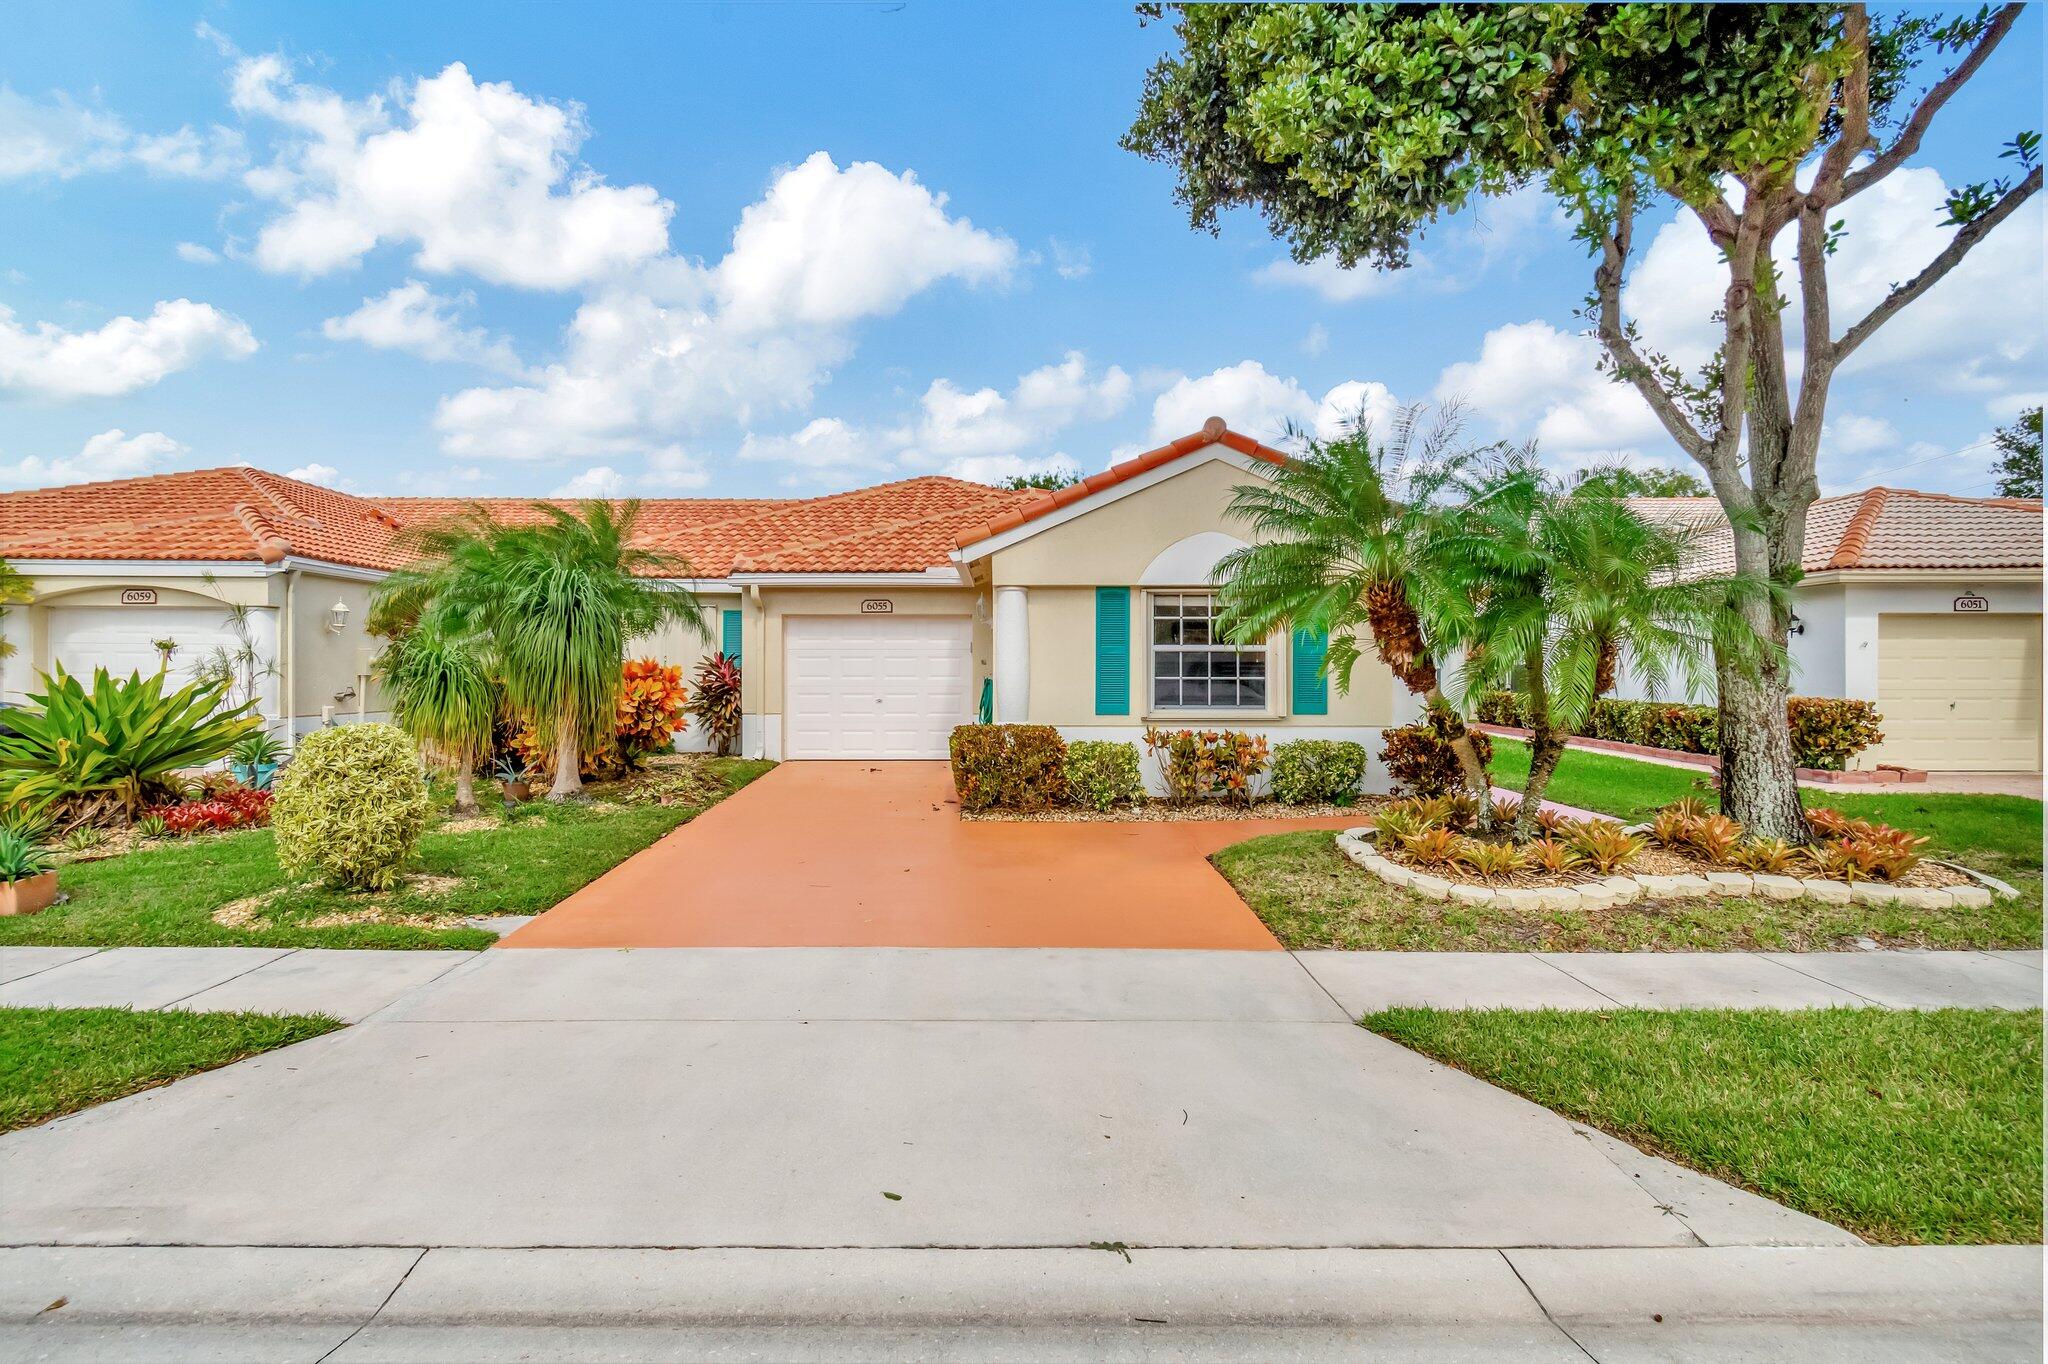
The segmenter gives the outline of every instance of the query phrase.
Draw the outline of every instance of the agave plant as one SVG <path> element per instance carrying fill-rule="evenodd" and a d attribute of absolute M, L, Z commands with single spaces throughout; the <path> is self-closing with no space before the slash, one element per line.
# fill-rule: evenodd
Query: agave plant
<path fill-rule="evenodd" d="M 49 869 L 49 855 L 43 848 L 10 829 L 0 828 L 0 881 L 10 882 L 24 880 L 40 875 Z"/>
<path fill-rule="evenodd" d="M 195 682 L 168 692 L 163 673 L 117 680 L 102 669 L 96 670 L 89 690 L 60 667 L 43 677 L 44 691 L 28 694 L 30 705 L 8 712 L 9 734 L 0 734 L 0 805 L 49 806 L 67 827 L 116 819 L 129 824 L 152 796 L 169 791 L 176 771 L 213 763 L 262 725 L 250 702 L 224 706 L 229 684 L 223 681 Z"/>
<path fill-rule="evenodd" d="M 718 756 L 730 756 L 739 736 L 741 717 L 741 676 L 739 662 L 721 651 L 705 658 L 698 665 L 693 676 L 694 695 L 688 706 L 689 713 L 712 742 Z"/>
<path fill-rule="evenodd" d="M 0 829 L 14 834 L 33 844 L 43 844 L 49 840 L 55 821 L 47 805 L 32 805 L 25 802 L 17 802 L 0 809 Z"/>
<path fill-rule="evenodd" d="M 108 837 L 104 830 L 88 825 L 73 829 L 63 840 L 64 850 L 75 855 L 94 851 L 107 843 Z"/>
<path fill-rule="evenodd" d="M 167 836 L 169 831 L 167 819 L 162 813 L 151 812 L 138 819 L 134 827 L 139 835 L 147 839 L 159 839 Z"/>

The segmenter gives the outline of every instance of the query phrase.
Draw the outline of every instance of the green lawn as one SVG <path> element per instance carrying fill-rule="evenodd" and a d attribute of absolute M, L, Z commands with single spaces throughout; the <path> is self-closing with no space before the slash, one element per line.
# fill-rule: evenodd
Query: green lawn
<path fill-rule="evenodd" d="M 2043 802 L 2018 796 L 1925 793 L 1867 794 L 1847 787 L 1841 791 L 1803 789 L 1802 798 L 1808 806 L 1831 806 L 1855 817 L 1872 819 L 1933 837 L 1929 850 L 2012 882 L 2038 904 L 2041 890 Z M 1647 818 L 1656 808 L 1689 795 L 1713 802 L 1710 774 L 1586 750 L 1567 749 L 1546 795 L 1552 800 L 1633 820 Z M 1498 785 L 1517 790 L 1528 774 L 1528 749 L 1520 741 L 1496 738 L 1492 770 Z"/>
<path fill-rule="evenodd" d="M 1286 948 L 1400 951 L 1724 951 L 1747 950 L 1798 951 L 1846 949 L 1865 936 L 1887 947 L 1949 948 L 2036 947 L 2042 942 L 2040 898 L 1997 899 L 1983 909 L 1912 910 L 1890 905 L 1827 905 L 1811 900 L 1697 899 L 1623 905 L 1596 911 L 1529 911 L 1428 900 L 1380 881 L 1343 858 L 1329 832 L 1314 831 L 1257 837 L 1221 850 L 1211 859 Z"/>
<path fill-rule="evenodd" d="M 2042 1013 L 1951 1010 L 1929 1012 L 1880 1010 L 1524 1012 L 1397 1009 L 1365 1017 L 1365 1027 L 1658 1154 L 1884 1243 L 2038 1243 L 2042 1237 Z"/>
<path fill-rule="evenodd" d="M 113 1008 L 62 1009 L 0 1008 L 0 1132 L 15 1130 L 334 1030 L 343 1025 L 331 1017 L 232 1013 L 137 1012 Z"/>
<path fill-rule="evenodd" d="M 497 940 L 489 932 L 460 924 L 466 916 L 533 914 L 545 909 L 702 811 L 703 805 L 533 803 L 508 820 L 492 811 L 492 826 L 463 833 L 430 832 L 423 838 L 413 871 L 455 882 L 370 897 L 313 886 L 294 887 L 264 904 L 262 925 L 235 929 L 213 922 L 213 910 L 290 884 L 276 863 L 272 834 L 268 829 L 171 841 L 108 859 L 63 867 L 59 886 L 73 898 L 36 916 L 0 918 L 0 945 L 245 945 L 375 948 L 481 949 Z M 772 763 L 713 758 L 709 763 L 732 793 L 772 767 Z M 412 923 L 313 923 L 328 916 L 358 914 L 373 906 L 385 917 L 408 916 Z"/>

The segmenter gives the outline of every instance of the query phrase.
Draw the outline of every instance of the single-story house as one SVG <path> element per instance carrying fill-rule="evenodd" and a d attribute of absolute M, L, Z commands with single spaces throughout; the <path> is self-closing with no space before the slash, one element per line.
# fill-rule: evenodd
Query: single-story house
<path fill-rule="evenodd" d="M 1369 743 L 1396 717 L 1396 686 L 1386 669 L 1364 665 L 1341 696 L 1318 671 L 1325 641 L 1301 633 L 1237 649 L 1214 638 L 1211 567 L 1240 541 L 1226 513 L 1234 489 L 1284 457 L 1213 418 L 1201 430 L 1057 492 L 1004 490 L 944 477 L 920 477 L 833 495 L 792 499 L 653 499 L 644 503 L 637 538 L 685 559 L 714 643 L 675 627 L 635 648 L 689 668 L 712 647 L 742 660 L 744 752 L 779 759 L 927 759 L 944 757 L 950 730 L 987 709 L 997 721 L 1054 724 L 1070 737 L 1138 740 L 1146 726 L 1239 728 L 1272 737 L 1347 737 Z M 33 580 L 34 603 L 10 608 L 3 630 L 19 652 L 0 664 L 0 699 L 19 701 L 40 668 L 154 670 L 166 641 L 175 673 L 221 648 L 258 657 L 262 708 L 280 735 L 387 713 L 371 671 L 378 643 L 362 629 L 373 584 L 405 559 L 403 531 L 459 512 L 466 499 L 361 496 L 242 466 L 0 495 L 0 554 Z M 525 500 L 485 499 L 495 515 L 531 514 Z"/>
<path fill-rule="evenodd" d="M 1856 768 L 1885 763 L 1925 769 L 2037 771 L 2042 767 L 2043 665 L 2043 503 L 2037 500 L 1963 497 L 1881 487 L 1818 499 L 1809 510 L 1790 644 L 1794 694 L 1870 700 L 1881 715 L 1886 741 L 1853 760 Z M 1713 498 L 1639 499 L 1648 514 L 1705 526 L 1694 564 L 1703 573 L 1734 570 L 1729 531 Z M 1632 671 L 1624 671 L 1616 692 L 1626 698 L 1712 701 L 1712 695 L 1688 697 L 1679 683 L 1656 695 Z"/>
<path fill-rule="evenodd" d="M 918 477 L 832 495 L 785 499 L 648 499 L 637 538 L 686 561 L 712 643 L 674 627 L 634 649 L 689 668 L 715 647 L 742 661 L 744 752 L 776 759 L 943 758 L 950 729 L 986 711 L 999 721 L 1054 725 L 1070 738 L 1139 739 L 1147 725 L 1243 729 L 1271 738 L 1352 737 L 1376 750 L 1381 728 L 1413 719 L 1413 702 L 1382 666 L 1362 664 L 1344 695 L 1319 674 L 1324 639 L 1283 633 L 1238 649 L 1214 638 L 1212 568 L 1244 529 L 1226 514 L 1234 490 L 1284 457 L 1213 418 L 1201 430 L 1055 492 L 1005 490 L 945 477 Z M 0 663 L 0 699 L 18 702 L 39 669 L 155 669 L 168 642 L 170 669 L 182 673 L 219 648 L 256 660 L 261 707 L 281 736 L 386 713 L 371 670 L 378 643 L 362 629 L 373 585 L 405 558 L 403 531 L 457 514 L 467 499 L 360 496 L 240 466 L 0 495 L 0 554 L 33 580 L 34 603 L 10 608 L 3 629 L 19 653 Z M 1801 693 L 1870 697 L 1885 711 L 1888 742 L 1867 760 L 1947 767 L 2038 768 L 2041 731 L 2041 504 L 1875 490 L 1815 504 L 1793 649 Z M 1645 502 L 1652 514 L 1711 520 L 1716 505 L 1682 499 Z M 494 516 L 532 515 L 525 499 L 484 499 Z"/>

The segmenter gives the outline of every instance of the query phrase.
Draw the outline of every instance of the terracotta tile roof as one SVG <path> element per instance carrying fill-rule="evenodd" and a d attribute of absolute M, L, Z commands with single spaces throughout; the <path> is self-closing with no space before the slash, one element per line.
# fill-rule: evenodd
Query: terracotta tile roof
<path fill-rule="evenodd" d="M 408 557 L 400 532 L 447 518 L 477 504 L 504 521 L 533 519 L 534 500 L 506 498 L 364 497 L 246 467 L 231 467 L 0 494 L 0 557 L 11 559 L 278 561 L 289 555 L 372 569 L 394 568 Z M 919 571 L 945 565 L 960 530 L 1036 500 L 1039 496 L 932 475 L 821 497 L 786 499 L 648 499 L 643 504 L 638 540 L 682 556 L 699 576 L 719 579 L 734 571 L 807 572 Z"/>
<path fill-rule="evenodd" d="M 1230 430 L 1220 417 L 1210 417 L 1201 430 L 1123 462 L 1067 488 L 1037 494 L 1005 514 L 962 530 L 953 547 L 964 548 L 1022 525 L 1090 495 L 1158 467 L 1208 445 L 1221 444 L 1240 453 L 1276 464 L 1285 464 L 1287 456 L 1242 434 Z"/>
<path fill-rule="evenodd" d="M 2043 567 L 2043 503 L 2037 500 L 1965 497 L 1881 487 L 1817 500 L 1808 511 L 1802 566 L 1807 573 L 1854 570 L 1956 570 Z M 1715 504 L 1705 516 L 1690 519 L 1706 528 L 1693 558 L 1697 571 L 1723 574 L 1733 570 L 1733 547 L 1727 528 Z M 1711 503 L 1710 499 L 1634 499 L 1634 503 L 1652 517 L 1680 517 L 1680 509 L 1645 505 L 1651 503 Z"/>

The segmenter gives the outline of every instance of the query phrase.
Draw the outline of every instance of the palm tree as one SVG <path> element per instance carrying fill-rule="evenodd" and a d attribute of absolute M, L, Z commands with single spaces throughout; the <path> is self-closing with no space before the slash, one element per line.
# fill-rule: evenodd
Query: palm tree
<path fill-rule="evenodd" d="M 697 596 L 674 580 L 692 575 L 681 557 L 631 545 L 639 504 L 590 501 L 573 510 L 548 503 L 533 503 L 534 520 L 517 526 L 498 523 L 481 506 L 413 536 L 419 559 L 383 583 L 372 619 L 381 623 L 442 612 L 449 629 L 486 640 L 510 707 L 554 749 L 554 776 L 548 799 L 562 800 L 581 792 L 580 761 L 585 748 L 602 743 L 613 731 L 626 643 L 677 619 L 708 640 Z"/>
<path fill-rule="evenodd" d="M 1661 689 L 1675 666 L 1695 689 L 1713 685 L 1717 645 L 1723 663 L 1760 667 L 1767 644 L 1743 626 L 1740 609 L 1749 595 L 1768 590 L 1749 579 L 1687 575 L 1691 533 L 1645 520 L 1603 479 L 1586 480 L 1568 488 L 1540 468 L 1530 447 L 1506 454 L 1468 484 L 1466 501 L 1449 520 L 1439 544 L 1457 591 L 1477 609 L 1468 626 L 1455 700 L 1466 709 L 1485 691 L 1509 686 L 1522 694 L 1530 734 L 1530 768 L 1516 822 L 1517 836 L 1532 835 L 1541 800 L 1572 733 L 1582 726 L 1597 699 L 1615 684 L 1618 660 L 1625 655 L 1652 690 Z"/>
<path fill-rule="evenodd" d="M 472 814 L 477 811 L 473 782 L 474 767 L 491 751 L 497 703 L 482 639 L 453 631 L 442 613 L 431 611 L 408 629 L 396 634 L 377 659 L 378 672 L 390 694 L 394 722 L 455 775 L 455 813 Z"/>
<path fill-rule="evenodd" d="M 1264 481 L 1236 488 L 1229 514 L 1249 524 L 1256 542 L 1225 555 L 1216 566 L 1222 627 L 1231 640 L 1257 640 L 1280 628 L 1327 631 L 1326 671 L 1344 691 L 1362 654 L 1356 628 L 1363 626 L 1378 659 L 1431 708 L 1456 717 L 1440 685 L 1440 666 L 1469 627 L 1473 612 L 1441 550 L 1446 530 L 1444 495 L 1460 486 L 1461 471 L 1479 452 L 1456 448 L 1461 419 L 1456 407 L 1445 407 L 1425 432 L 1420 407 L 1401 412 L 1384 442 L 1363 418 L 1335 440 L 1301 438 L 1302 452 Z M 1453 724 L 1451 741 L 1467 786 L 1486 807 L 1489 779 L 1463 724 Z"/>

